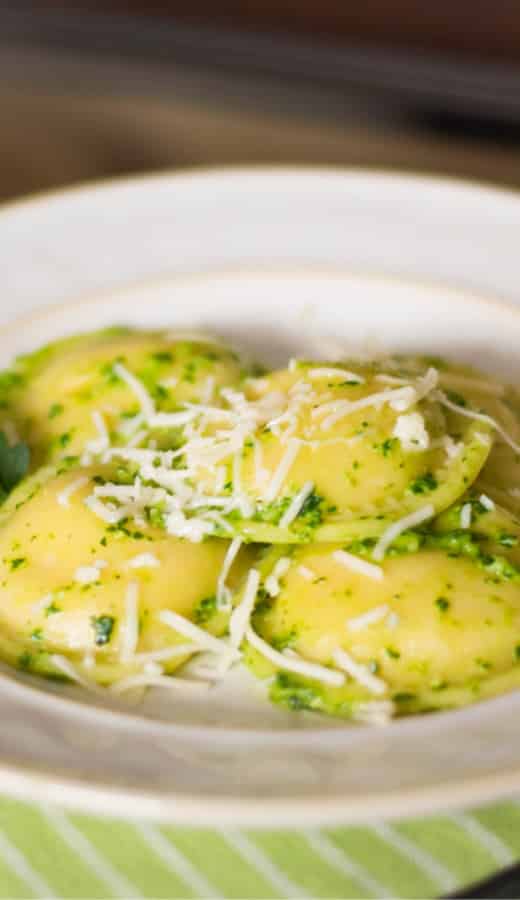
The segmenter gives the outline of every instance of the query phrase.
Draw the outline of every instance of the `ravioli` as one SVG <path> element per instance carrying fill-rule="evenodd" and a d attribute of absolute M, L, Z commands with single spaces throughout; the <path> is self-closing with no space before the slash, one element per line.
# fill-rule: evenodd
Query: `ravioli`
<path fill-rule="evenodd" d="M 169 412 L 189 402 L 213 402 L 222 386 L 237 386 L 244 374 L 239 360 L 231 350 L 210 340 L 183 338 L 181 333 L 133 331 L 122 327 L 58 341 L 35 353 L 19 359 L 7 378 L 8 409 L 5 416 L 11 414 L 15 426 L 32 448 L 36 463 L 80 456 L 86 452 L 94 454 L 112 441 L 121 444 L 139 442 L 148 412 Z M 176 434 L 170 430 L 159 436 L 169 447 L 175 442 Z"/>
<path fill-rule="evenodd" d="M 287 368 L 257 377 L 227 348 L 197 335 L 116 328 L 58 341 L 18 361 L 0 382 L 0 656 L 24 670 L 123 692 L 137 686 L 173 686 L 185 663 L 197 656 L 191 675 L 214 682 L 242 659 L 269 688 L 270 699 L 289 707 L 373 722 L 393 716 L 461 705 L 520 686 L 520 489 L 516 487 L 520 454 L 519 394 L 468 368 L 439 360 L 405 357 L 334 363 L 291 361 Z"/>
<path fill-rule="evenodd" d="M 380 368 L 355 364 L 330 366 L 300 363 L 289 370 L 284 370 L 247 383 L 246 398 L 235 400 L 235 409 L 243 408 L 243 418 L 259 422 L 231 458 L 220 458 L 219 467 L 225 466 L 227 491 L 236 501 L 228 521 L 235 532 L 249 540 L 271 543 L 339 540 L 382 533 L 392 522 L 431 505 L 431 516 L 452 504 L 475 479 L 489 455 L 492 440 L 490 426 L 472 421 L 442 407 L 431 393 L 435 385 L 433 370 L 415 379 L 387 379 Z M 197 446 L 191 451 L 189 441 L 186 447 L 187 464 L 194 467 L 193 478 L 202 494 L 215 494 L 215 466 L 205 467 Z M 218 423 L 220 439 L 215 446 L 233 446 L 236 430 L 233 421 L 230 426 Z M 446 442 L 454 443 L 455 434 L 459 451 L 455 459 L 447 452 Z"/>
<path fill-rule="evenodd" d="M 268 596 L 268 573 L 279 563 L 281 550 L 272 551 L 263 562 L 263 590 L 253 618 L 253 631 L 282 654 L 281 666 L 274 665 L 250 645 L 247 662 L 260 678 L 276 676 L 270 691 L 272 699 L 295 709 L 312 709 L 343 717 L 376 718 L 386 704 L 399 713 L 462 705 L 520 684 L 520 570 L 510 565 L 499 567 L 485 554 L 455 556 L 433 546 L 423 546 L 418 552 L 398 554 L 386 558 L 372 574 L 340 544 L 291 548 L 282 577 L 276 579 L 275 596 Z M 332 686 L 289 670 L 296 657 L 341 672 L 345 660 L 336 656 L 338 649 L 347 657 L 345 684 Z"/>
<path fill-rule="evenodd" d="M 108 473 L 100 467 L 56 475 L 52 467 L 40 471 L 13 492 L 3 509 L 0 524 L 0 649 L 2 657 L 25 670 L 53 675 L 68 674 L 64 659 L 72 664 L 81 678 L 106 684 L 140 673 L 147 664 L 159 671 L 172 672 L 197 650 L 197 643 L 160 620 L 161 611 L 171 610 L 209 634 L 220 635 L 226 630 L 229 611 L 219 606 L 216 596 L 217 583 L 228 548 L 227 542 L 216 539 L 197 544 L 171 537 L 145 523 L 122 521 L 111 525 L 90 511 L 85 502 L 97 480 Z M 247 552 L 234 566 L 229 576 L 229 586 L 236 586 L 247 562 Z"/>

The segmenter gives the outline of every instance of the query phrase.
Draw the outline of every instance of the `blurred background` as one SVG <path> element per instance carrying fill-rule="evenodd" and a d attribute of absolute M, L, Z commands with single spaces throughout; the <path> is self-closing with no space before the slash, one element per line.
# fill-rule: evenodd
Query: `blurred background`
<path fill-rule="evenodd" d="M 430 171 L 520 187 L 520 0 L 366 0 L 356 3 L 343 0 L 204 0 L 72 2 L 45 0 L 0 2 L 0 96 L 2 119 L 0 150 L 0 200 L 94 178 L 176 167 L 246 163 L 282 163 L 356 165 Z"/>

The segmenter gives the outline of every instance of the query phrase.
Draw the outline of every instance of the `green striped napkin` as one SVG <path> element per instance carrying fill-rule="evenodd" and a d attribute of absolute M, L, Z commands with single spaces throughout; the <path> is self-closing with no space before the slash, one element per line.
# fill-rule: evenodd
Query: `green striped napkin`
<path fill-rule="evenodd" d="M 520 803 L 508 802 L 457 814 L 441 815 L 372 826 L 303 830 L 206 829 L 160 826 L 146 822 L 99 818 L 33 806 L 8 799 L 0 799 L 0 898 L 203 898 L 362 898 L 367 897 L 432 898 L 454 890 L 520 859 Z"/>

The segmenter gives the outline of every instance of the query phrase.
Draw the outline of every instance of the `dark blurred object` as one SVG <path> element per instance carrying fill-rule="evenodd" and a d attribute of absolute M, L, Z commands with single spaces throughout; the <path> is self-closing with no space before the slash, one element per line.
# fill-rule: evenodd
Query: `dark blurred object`
<path fill-rule="evenodd" d="M 491 877 L 470 886 L 466 889 L 446 897 L 445 900 L 518 900 L 520 897 L 520 865 L 514 865 Z"/>
<path fill-rule="evenodd" d="M 141 14 L 129 15 L 127 3 L 112 2 L 75 4 L 72 8 L 57 0 L 17 0 L 16 6 L 0 7 L 0 43 L 47 47 L 66 53 L 140 59 L 148 58 L 151 63 L 241 73 L 244 85 L 249 76 L 259 74 L 295 81 L 302 85 L 326 86 L 343 92 L 345 104 L 369 103 L 375 98 L 384 112 L 389 104 L 420 113 L 459 115 L 520 123 L 520 1 L 516 13 L 500 19 L 498 13 L 505 2 L 495 4 L 495 19 L 489 18 L 491 35 L 493 21 L 509 26 L 509 36 L 519 43 L 518 63 L 470 58 L 392 46 L 395 31 L 389 30 L 385 43 L 356 44 L 346 27 L 341 38 L 325 40 L 239 27 L 241 23 L 256 21 L 255 4 L 233 20 L 232 26 L 222 27 L 227 10 L 236 5 L 217 3 L 203 24 L 193 25 L 182 19 L 189 5 L 185 2 L 160 4 L 162 14 L 152 15 L 153 6 L 134 0 L 133 6 L 141 9 Z M 481 23 L 486 8 L 491 13 L 490 0 L 483 0 L 468 21 Z M 191 16 L 201 18 L 204 7 L 209 8 L 208 0 L 194 1 Z M 460 2 L 469 11 L 467 0 L 450 1 L 456 10 Z M 406 5 L 405 0 L 393 1 L 387 9 Z M 448 9 L 448 0 L 436 0 L 435 6 Z M 179 16 L 167 15 L 164 9 L 175 9 Z M 374 20 L 374 38 L 382 27 Z M 295 4 L 294 21 L 302 23 Z M 420 3 L 421 17 L 428 4 Z M 378 4 L 371 0 L 374 13 Z M 308 2 L 302 9 L 311 9 Z"/>
<path fill-rule="evenodd" d="M 88 9 L 95 11 L 166 15 L 201 23 L 283 32 L 287 34 L 308 34 L 354 42 L 468 54 L 475 56 L 520 60 L 520 5 L 518 0 L 439 0 L 432 2 L 412 0 L 318 0 L 237 0 L 170 0 L 166 3 L 155 0 L 106 0 L 102 3 L 86 0 L 74 4 L 75 9 Z M 65 0 L 40 0 L 39 5 L 60 7 L 74 13 Z"/>
<path fill-rule="evenodd" d="M 16 4 L 0 2 L 0 102 L 2 110 L 2 140 L 0 144 L 0 199 L 89 179 L 175 167 L 240 164 L 312 164 L 421 170 L 520 186 L 520 66 L 504 60 L 487 60 L 366 43 L 361 45 L 339 35 L 319 38 L 266 29 L 257 31 L 246 25 L 259 15 L 260 4 L 247 4 L 247 13 L 232 25 L 195 23 L 169 14 L 163 3 L 160 15 L 136 14 L 110 9 L 110 0 L 83 11 L 77 3 L 57 6 L 48 0 L 16 0 Z M 230 12 L 225 2 L 212 9 L 216 17 Z M 280 13 L 282 23 L 288 21 L 289 11 Z M 202 13 L 194 0 L 193 11 Z"/>

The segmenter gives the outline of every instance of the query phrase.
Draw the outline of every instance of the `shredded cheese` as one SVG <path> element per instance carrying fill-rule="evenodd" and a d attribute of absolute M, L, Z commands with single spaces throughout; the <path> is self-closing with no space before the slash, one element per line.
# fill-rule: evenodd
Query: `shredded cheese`
<path fill-rule="evenodd" d="M 299 575 L 308 581 L 313 581 L 317 577 L 315 572 L 314 572 L 308 567 L 303 565 L 299 565 L 297 570 Z"/>
<path fill-rule="evenodd" d="M 498 422 L 492 417 L 484 413 L 479 413 L 467 408 L 451 402 L 442 391 L 437 391 L 438 400 L 445 406 L 452 411 L 466 417 L 486 424 L 492 428 L 502 437 L 503 441 L 511 447 L 515 453 L 520 454 L 520 445 L 515 442 Z M 485 439 L 484 443 L 490 443 L 486 435 L 480 436 Z"/>
<path fill-rule="evenodd" d="M 428 504 L 395 522 L 386 529 L 373 550 L 372 556 L 374 560 L 381 561 L 384 557 L 387 550 L 400 534 L 408 529 L 415 527 L 433 516 L 435 512 L 435 510 L 432 504 Z"/>
<path fill-rule="evenodd" d="M 172 610 L 162 610 L 159 614 L 160 621 L 177 632 L 193 641 L 198 647 L 219 655 L 229 655 L 235 659 L 241 658 L 239 654 L 231 648 L 223 641 L 217 638 L 187 619 Z"/>
<path fill-rule="evenodd" d="M 245 587 L 241 601 L 230 616 L 229 627 L 230 643 L 232 647 L 238 649 L 242 643 L 250 623 L 250 619 L 255 605 L 260 579 L 260 572 L 254 568 L 249 571 Z"/>
<path fill-rule="evenodd" d="M 246 638 L 253 648 L 277 667 L 332 686 L 339 687 L 343 685 L 346 677 L 342 673 L 319 664 L 308 662 L 294 653 L 289 656 L 276 650 L 249 627 L 246 632 Z"/>
<path fill-rule="evenodd" d="M 357 704 L 353 714 L 354 719 L 365 724 L 376 725 L 380 726 L 388 724 L 395 713 L 395 706 L 393 702 L 389 700 L 387 701 L 369 701 Z"/>
<path fill-rule="evenodd" d="M 365 382 L 365 379 L 360 375 L 341 368 L 329 367 L 319 367 L 307 371 L 306 375 L 312 379 L 320 379 L 325 378 L 330 379 L 339 378 L 361 384 Z"/>
<path fill-rule="evenodd" d="M 148 652 L 136 653 L 133 658 L 135 662 L 140 662 L 144 664 L 150 662 L 166 662 L 176 657 L 190 655 L 198 648 L 192 643 L 186 644 L 177 644 L 171 647 L 167 647 L 163 649 Z"/>
<path fill-rule="evenodd" d="M 350 677 L 375 695 L 382 695 L 386 693 L 388 689 L 387 685 L 384 681 L 373 674 L 366 666 L 355 661 L 345 650 L 338 648 L 333 652 L 333 660 L 338 667 L 347 673 Z"/>
<path fill-rule="evenodd" d="M 73 664 L 73 663 L 64 656 L 60 654 L 51 654 L 49 658 L 52 665 L 61 673 L 65 675 L 71 680 L 79 684 L 90 691 L 102 693 L 102 689 L 83 676 Z"/>
<path fill-rule="evenodd" d="M 400 622 L 400 618 L 398 614 L 394 611 L 389 613 L 387 621 L 387 627 L 394 630 L 399 626 Z"/>
<path fill-rule="evenodd" d="M 491 498 L 484 494 L 480 494 L 479 500 L 482 505 L 488 511 L 492 511 L 496 509 L 495 504 Z"/>
<path fill-rule="evenodd" d="M 73 494 L 79 490 L 89 482 L 89 478 L 86 476 L 82 476 L 71 482 L 61 491 L 57 495 L 57 500 L 60 505 L 64 507 L 70 507 L 70 500 Z"/>
<path fill-rule="evenodd" d="M 120 648 L 120 657 L 122 662 L 128 662 L 134 657 L 138 642 L 139 624 L 138 610 L 139 594 L 139 584 L 136 582 L 130 582 L 127 587 L 125 597 L 125 619 L 121 637 Z"/>
<path fill-rule="evenodd" d="M 307 481 L 294 497 L 289 506 L 278 523 L 280 528 L 287 528 L 296 519 L 309 496 L 311 495 L 314 489 L 314 483 L 310 481 Z"/>
<path fill-rule="evenodd" d="M 77 583 L 84 584 L 90 584 L 99 580 L 100 572 L 98 566 L 79 566 L 74 573 L 74 579 Z"/>
<path fill-rule="evenodd" d="M 465 503 L 462 507 L 460 513 L 460 529 L 469 529 L 471 525 L 472 515 L 472 508 L 471 503 Z"/>
<path fill-rule="evenodd" d="M 155 406 L 151 397 L 141 381 L 130 372 L 123 364 L 116 362 L 113 367 L 114 373 L 122 380 L 123 380 L 134 394 L 141 408 L 143 414 L 146 420 L 150 420 L 155 415 Z"/>
<path fill-rule="evenodd" d="M 343 550 L 337 550 L 332 553 L 333 559 L 342 566 L 358 574 L 365 576 L 374 580 L 383 580 L 383 572 L 382 568 Z"/>
<path fill-rule="evenodd" d="M 136 556 L 129 560 L 128 565 L 131 568 L 137 569 L 144 568 L 151 568 L 160 566 L 160 561 L 153 553 L 144 553 Z"/>
<path fill-rule="evenodd" d="M 271 574 L 265 579 L 265 588 L 268 594 L 272 597 L 276 597 L 280 591 L 279 579 L 285 575 L 289 569 L 291 564 L 290 558 L 286 557 L 281 557 L 275 565 Z"/>
<path fill-rule="evenodd" d="M 217 599 L 217 607 L 222 608 L 226 607 L 230 601 L 230 594 L 229 590 L 226 586 L 226 581 L 231 568 L 242 546 L 242 539 L 236 536 L 231 542 L 228 548 L 218 577 L 216 597 Z"/>
<path fill-rule="evenodd" d="M 408 452 L 420 452 L 426 450 L 430 445 L 430 438 L 425 426 L 424 417 L 418 411 L 398 416 L 393 430 L 392 435 L 399 440 L 404 450 Z"/>
<path fill-rule="evenodd" d="M 371 609 L 356 617 L 350 618 L 346 623 L 348 630 L 358 632 L 363 630 L 370 625 L 375 624 L 385 619 L 389 612 L 390 611 L 388 605 L 384 604 Z"/>
<path fill-rule="evenodd" d="M 144 673 L 128 676 L 127 678 L 123 678 L 111 685 L 110 691 L 115 694 L 120 694 L 136 688 L 159 687 L 177 690 L 183 688 L 200 690 L 210 688 L 210 683 L 203 681 L 152 673 Z"/>
<path fill-rule="evenodd" d="M 267 503 L 273 502 L 278 495 L 289 472 L 296 458 L 300 448 L 300 442 L 295 438 L 290 438 L 288 442 L 287 448 L 264 493 L 264 501 Z"/>

